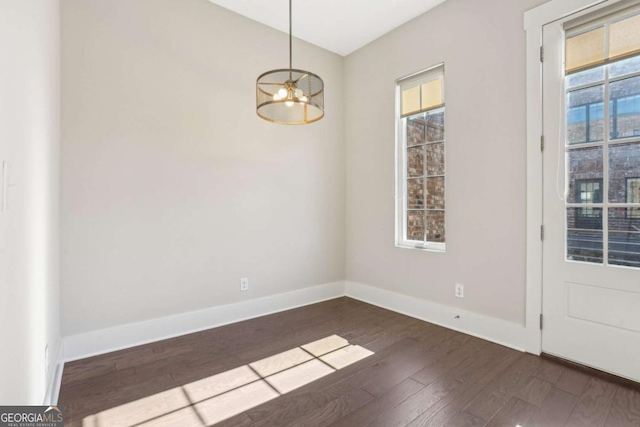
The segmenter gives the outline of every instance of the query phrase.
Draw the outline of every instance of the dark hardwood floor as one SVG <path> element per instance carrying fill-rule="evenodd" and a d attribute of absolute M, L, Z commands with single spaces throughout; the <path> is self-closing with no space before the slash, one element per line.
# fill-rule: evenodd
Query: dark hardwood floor
<path fill-rule="evenodd" d="M 221 427 L 264 426 L 412 426 L 449 426 L 560 427 L 565 426 L 640 427 L 640 386 L 602 373 L 547 357 L 537 357 L 347 298 L 341 298 L 227 326 L 65 364 L 59 404 L 65 408 L 66 426 L 95 426 L 83 421 L 85 417 L 211 376 L 335 334 L 375 352 L 375 354 L 293 391 L 217 424 Z"/>

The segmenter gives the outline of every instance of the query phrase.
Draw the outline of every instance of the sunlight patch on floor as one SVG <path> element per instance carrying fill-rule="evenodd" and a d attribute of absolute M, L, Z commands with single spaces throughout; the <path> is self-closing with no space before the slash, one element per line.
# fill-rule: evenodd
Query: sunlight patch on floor
<path fill-rule="evenodd" d="M 83 419 L 83 427 L 166 427 L 179 425 L 183 427 L 197 427 L 210 426 L 260 405 L 312 382 L 374 354 L 374 353 L 358 345 L 350 345 L 347 339 L 333 335 L 249 364 L 113 408 L 101 412 Z"/>

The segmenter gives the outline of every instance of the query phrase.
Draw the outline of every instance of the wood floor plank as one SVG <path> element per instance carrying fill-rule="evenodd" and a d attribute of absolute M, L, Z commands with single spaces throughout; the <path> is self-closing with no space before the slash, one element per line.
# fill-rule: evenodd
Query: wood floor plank
<path fill-rule="evenodd" d="M 471 356 L 470 355 L 473 350 L 477 349 L 478 344 L 475 342 L 466 342 L 461 346 L 449 353 L 447 357 L 443 357 L 412 375 L 412 378 L 424 385 L 428 385 L 440 378 L 458 366 Z"/>
<path fill-rule="evenodd" d="M 540 365 L 540 358 L 529 354 L 523 354 L 520 360 L 503 373 L 478 396 L 465 410 L 467 412 L 488 422 L 500 408 L 517 392 L 526 385 L 526 384 Z"/>
<path fill-rule="evenodd" d="M 355 389 L 349 393 L 338 398 L 315 410 L 309 412 L 305 415 L 291 424 L 285 424 L 294 427 L 321 427 L 330 425 L 341 418 L 347 415 L 371 401 L 374 397 L 362 389 Z M 277 423 L 273 425 L 286 425 Z"/>
<path fill-rule="evenodd" d="M 536 406 L 512 396 L 507 402 L 486 425 L 486 427 L 504 427 L 527 426 L 529 421 L 537 409 Z"/>
<path fill-rule="evenodd" d="M 453 399 L 456 394 L 472 384 L 485 374 L 485 368 L 494 363 L 496 350 L 489 345 L 478 348 L 473 357 L 467 358 L 465 362 L 438 380 L 432 383 L 387 412 L 369 425 L 379 427 L 405 426 L 413 421 L 428 411 L 438 402 Z"/>
<path fill-rule="evenodd" d="M 292 396 L 286 395 L 279 399 L 276 399 L 268 403 L 248 411 L 247 414 L 252 421 L 252 427 L 268 427 L 280 423 L 284 424 L 291 423 L 307 414 L 321 408 L 310 396 L 306 395 Z"/>
<path fill-rule="evenodd" d="M 448 419 L 445 422 L 442 426 L 445 427 L 482 427 L 486 425 L 485 421 L 479 418 L 473 416 L 465 412 L 456 412 Z"/>
<path fill-rule="evenodd" d="M 539 407 L 542 404 L 552 389 L 553 385 L 536 377 L 532 377 L 524 387 L 514 393 L 514 397 Z"/>
<path fill-rule="evenodd" d="M 581 395 L 590 378 L 588 375 L 582 372 L 575 369 L 565 369 L 565 370 L 555 385 L 558 388 L 573 394 L 577 396 Z"/>
<path fill-rule="evenodd" d="M 578 400 L 565 426 L 568 427 L 600 427 L 604 425 L 610 410 L 612 402 L 618 386 L 595 377 L 591 377 L 588 382 L 583 393 Z"/>
<path fill-rule="evenodd" d="M 424 385 L 409 378 L 380 396 L 371 401 L 357 410 L 339 420 L 332 425 L 335 427 L 343 427 L 364 426 L 370 423 L 388 410 L 393 408 L 425 387 Z"/>
<path fill-rule="evenodd" d="M 613 403 L 607 421 L 606 419 L 605 427 L 640 427 L 640 387 L 633 387 L 619 386 L 614 397 Z"/>
<path fill-rule="evenodd" d="M 554 360 L 548 357 L 543 356 L 541 359 L 541 363 L 538 369 L 534 375 L 544 381 L 552 384 L 556 384 L 562 375 L 565 369 L 565 367 Z"/>
<path fill-rule="evenodd" d="M 424 350 L 422 344 L 416 342 L 414 346 L 396 350 L 390 355 L 384 358 L 382 353 L 371 356 L 368 366 L 363 363 L 366 359 L 354 366 L 353 375 L 345 375 L 346 370 L 337 371 L 331 377 L 326 379 L 327 385 L 323 387 L 324 383 L 313 384 L 311 395 L 316 402 L 323 405 L 339 396 L 347 393 L 351 390 L 369 385 L 381 394 L 407 379 L 414 370 L 419 369 L 412 363 Z M 404 366 L 400 371 L 398 366 Z"/>
<path fill-rule="evenodd" d="M 495 351 L 491 361 L 478 371 L 482 372 L 479 377 L 465 387 L 461 387 L 455 392 L 449 395 L 447 399 L 441 400 L 434 405 L 426 412 L 409 424 L 410 427 L 441 426 L 451 425 L 453 419 L 458 418 L 465 420 L 474 420 L 479 418 L 467 413 L 462 410 L 480 394 L 484 393 L 486 388 L 501 374 L 522 358 L 522 354 L 494 344 L 490 344 L 490 348 Z M 457 416 L 462 413 L 467 415 Z"/>
<path fill-rule="evenodd" d="M 531 427 L 554 427 L 563 426 L 569 417 L 578 398 L 572 394 L 554 387 L 553 387 L 545 400 L 540 406 L 530 423 Z"/>

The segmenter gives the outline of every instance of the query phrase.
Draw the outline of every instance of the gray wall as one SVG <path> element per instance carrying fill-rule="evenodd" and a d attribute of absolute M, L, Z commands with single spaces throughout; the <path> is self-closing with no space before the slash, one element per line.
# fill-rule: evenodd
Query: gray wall
<path fill-rule="evenodd" d="M 347 168 L 347 279 L 447 305 L 461 308 L 510 321 L 523 323 L 525 308 L 525 83 L 525 34 L 523 28 L 523 12 L 546 1 L 542 0 L 511 1 L 499 0 L 448 0 L 443 4 L 348 56 L 345 61 Z M 394 248 L 394 80 L 429 67 L 445 62 L 447 154 L 446 220 L 447 252 L 443 253 Z M 454 298 L 455 282 L 465 284 L 465 299 Z"/>
<path fill-rule="evenodd" d="M 344 279 L 345 272 L 344 239 L 344 117 L 342 101 L 343 58 L 298 40 L 294 41 L 294 66 L 313 71 L 323 77 L 326 87 L 326 117 L 316 124 L 299 127 L 278 126 L 259 119 L 255 112 L 255 80 L 263 71 L 288 65 L 288 36 L 202 0 L 66 0 L 62 2 L 63 81 L 62 224 L 63 333 L 68 335 L 265 296 Z M 250 277 L 251 291 L 239 293 L 239 277 Z"/>
<path fill-rule="evenodd" d="M 60 61 L 59 8 L 58 0 L 2 0 L 0 4 L 0 125 L 0 161 L 10 164 L 10 187 L 8 193 L 8 210 L 0 213 L 0 382 L 0 405 L 39 405 L 43 403 L 47 384 L 53 378 L 60 342 L 59 295 L 59 242 L 58 238 L 59 218 L 59 169 Z M 49 365 L 45 366 L 45 346 L 49 347 Z"/>

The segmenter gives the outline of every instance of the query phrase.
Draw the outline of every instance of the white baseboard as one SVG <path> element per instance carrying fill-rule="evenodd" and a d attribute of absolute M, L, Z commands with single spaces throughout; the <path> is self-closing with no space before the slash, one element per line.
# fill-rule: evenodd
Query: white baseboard
<path fill-rule="evenodd" d="M 55 371 L 49 380 L 49 382 L 47 385 L 46 393 L 43 404 L 48 406 L 53 404 L 53 406 L 57 405 L 60 390 L 61 386 L 64 363 L 64 342 L 60 341 L 59 350 L 57 356 L 55 368 Z"/>
<path fill-rule="evenodd" d="M 346 281 L 346 296 L 393 311 L 435 324 L 521 351 L 527 351 L 528 344 L 526 329 L 523 325 L 483 315 L 393 292 L 359 283 Z"/>
<path fill-rule="evenodd" d="M 180 314 L 69 336 L 64 338 L 64 361 L 71 361 L 145 344 L 250 319 L 324 301 L 345 296 L 345 284 L 341 281 L 307 288 L 286 293 Z"/>

